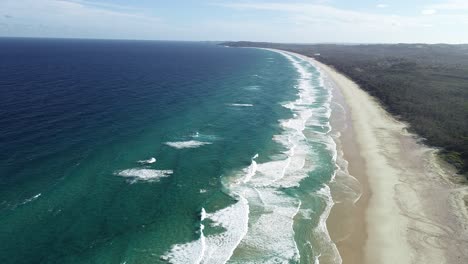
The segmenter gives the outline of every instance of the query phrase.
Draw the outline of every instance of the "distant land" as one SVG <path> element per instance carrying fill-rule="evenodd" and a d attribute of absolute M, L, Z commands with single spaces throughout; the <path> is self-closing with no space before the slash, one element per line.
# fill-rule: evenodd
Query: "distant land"
<path fill-rule="evenodd" d="M 401 120 L 409 123 L 411 130 L 421 136 L 426 144 L 442 149 L 439 155 L 458 169 L 461 174 L 468 176 L 468 44 L 453 45 L 445 44 L 333 44 L 287 44 L 243 41 L 241 42 L 225 42 L 220 45 L 235 47 L 255 47 L 281 49 L 305 55 L 331 66 L 348 76 L 370 94 L 378 99 L 388 111 Z"/>

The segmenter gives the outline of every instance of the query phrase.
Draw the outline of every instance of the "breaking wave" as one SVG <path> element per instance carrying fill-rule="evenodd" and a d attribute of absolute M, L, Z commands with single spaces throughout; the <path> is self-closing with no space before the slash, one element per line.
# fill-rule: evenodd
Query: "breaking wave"
<path fill-rule="evenodd" d="M 133 180 L 150 181 L 155 182 L 153 181 L 158 181 L 162 178 L 168 177 L 173 174 L 173 170 L 161 170 L 141 168 L 131 168 L 133 169 L 128 169 L 120 171 L 121 172 L 115 173 L 119 176 L 126 177 L 133 179 Z"/>
<path fill-rule="evenodd" d="M 210 142 L 205 142 L 193 140 L 190 140 L 186 141 L 182 141 L 170 142 L 166 142 L 165 144 L 171 147 L 178 149 L 193 148 L 197 148 L 206 145 L 213 144 Z"/>
<path fill-rule="evenodd" d="M 316 215 L 314 211 L 302 207 L 301 198 L 290 194 L 291 190 L 295 190 L 314 168 L 314 164 L 310 162 L 311 149 L 305 131 L 309 127 L 314 127 L 314 137 L 332 153 L 332 162 L 336 162 L 336 144 L 328 133 L 332 130 L 329 124 L 331 93 L 326 94 L 327 99 L 321 103 L 316 100 L 317 87 L 323 88 L 323 82 L 316 71 L 313 75 L 308 69 L 311 65 L 304 60 L 286 52 L 276 51 L 286 57 L 292 64 L 299 75 L 298 83 L 295 87 L 298 91 L 296 100 L 286 103 L 282 106 L 291 110 L 293 117 L 286 120 L 279 120 L 283 132 L 272 138 L 286 149 L 283 152 L 262 163 L 257 162 L 258 154 L 251 158 L 251 165 L 231 177 L 226 178 L 224 185 L 230 194 L 237 199 L 236 203 L 228 207 L 212 213 L 206 213 L 202 208 L 198 240 L 183 244 L 175 245 L 161 258 L 171 263 L 241 263 L 287 263 L 300 261 L 300 253 L 295 237 L 294 224 L 297 215 L 309 219 Z M 323 198 L 327 205 L 320 217 L 316 230 L 325 236 L 326 242 L 332 244 L 332 248 L 337 249 L 329 238 L 325 222 L 333 202 L 328 186 L 324 185 L 315 195 Z M 224 232 L 205 237 L 206 219 L 210 219 L 212 226 L 224 227 Z M 315 263 L 319 263 L 319 255 L 313 257 Z M 320 104 L 319 108 L 313 105 Z"/>

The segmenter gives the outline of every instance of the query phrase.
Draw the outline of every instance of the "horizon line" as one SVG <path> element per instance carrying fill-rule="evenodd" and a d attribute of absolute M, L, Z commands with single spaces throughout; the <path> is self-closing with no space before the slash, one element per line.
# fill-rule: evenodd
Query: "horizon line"
<path fill-rule="evenodd" d="M 199 43 L 201 42 L 224 43 L 230 43 L 228 42 L 237 43 L 241 42 L 254 43 L 283 44 L 296 45 L 398 45 L 400 44 L 415 45 L 468 45 L 468 43 L 449 43 L 439 42 L 435 43 L 415 42 L 279 42 L 261 41 L 239 40 L 182 40 L 160 39 L 142 39 L 120 38 L 103 38 L 69 37 L 51 37 L 43 36 L 45 37 L 25 36 L 0 36 L 0 39 L 44 39 L 67 40 L 96 40 L 119 41 L 138 41 L 161 42 L 195 42 Z"/>

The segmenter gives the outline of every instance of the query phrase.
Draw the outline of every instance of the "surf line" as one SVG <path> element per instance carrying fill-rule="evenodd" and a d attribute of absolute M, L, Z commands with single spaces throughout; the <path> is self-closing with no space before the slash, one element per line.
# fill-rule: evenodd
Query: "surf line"
<path fill-rule="evenodd" d="M 320 68 L 316 66 L 314 62 L 300 55 L 273 49 L 266 49 L 271 51 L 276 52 L 286 57 L 293 65 L 300 74 L 300 82 L 298 86 L 300 93 L 300 99 L 302 99 L 301 92 L 305 88 L 300 86 L 306 81 L 310 81 L 312 76 L 300 63 L 304 62 L 313 67 L 319 72 L 319 81 L 318 85 L 314 84 L 314 88 L 316 86 L 321 88 L 325 88 L 324 83 L 324 75 Z M 320 216 L 320 220 L 316 229 L 320 230 L 322 234 L 327 241 L 334 252 L 337 263 L 341 263 L 341 257 L 334 242 L 330 238 L 325 222 L 329 215 L 334 202 L 332 198 L 328 184 L 324 182 L 324 186 L 317 193 L 317 194 L 326 198 L 326 207 Z M 328 144 L 326 144 L 333 155 L 332 161 L 335 165 L 336 169 L 331 176 L 330 182 L 334 181 L 338 169 L 337 160 L 337 146 L 334 137 L 328 134 L 332 129 L 328 121 L 329 131 L 328 131 L 322 135 L 326 135 Z M 295 125 L 289 126 L 292 120 L 288 120 L 287 127 L 292 128 L 296 130 L 306 138 L 302 131 L 305 129 L 307 120 L 312 116 L 310 115 L 302 119 L 303 123 L 299 129 Z M 328 94 L 326 103 L 327 109 L 326 116 L 329 121 L 331 114 L 331 110 L 330 106 L 332 97 L 331 91 L 327 89 Z M 295 110 L 296 102 L 288 103 L 286 107 Z M 297 146 L 293 145 L 288 156 L 289 157 L 294 156 L 294 151 Z M 319 263 L 319 255 L 314 262 Z M 289 143 L 291 143 L 289 136 L 288 138 Z M 303 114 L 302 110 L 299 115 Z"/>
<path fill-rule="evenodd" d="M 252 157 L 251 164 L 247 169 L 247 173 L 243 181 L 244 184 L 250 181 L 253 176 L 255 176 L 256 172 L 258 166 L 256 161 L 255 160 L 257 157 L 258 159 L 258 153 Z"/>
<path fill-rule="evenodd" d="M 310 74 L 300 62 L 307 61 L 297 56 L 286 53 L 275 51 L 285 56 L 295 67 L 300 76 L 299 85 L 295 86 L 299 92 L 299 98 L 295 101 L 290 102 L 286 107 L 297 113 L 294 118 L 281 123 L 285 130 L 285 134 L 279 134 L 277 140 L 288 148 L 285 160 L 268 162 L 261 164 L 257 164 L 258 154 L 251 158 L 251 164 L 243 170 L 245 174 L 226 186 L 232 197 L 236 198 L 237 202 L 227 207 L 211 213 L 207 213 L 202 209 L 200 218 L 199 239 L 185 244 L 176 245 L 162 258 L 172 263 L 225 263 L 230 260 L 235 250 L 241 245 L 251 246 L 252 235 L 247 235 L 252 227 L 254 234 L 261 234 L 261 241 L 266 242 L 264 250 L 268 253 L 278 253 L 278 246 L 282 247 L 284 255 L 276 256 L 284 260 L 290 260 L 299 261 L 300 256 L 294 236 L 293 224 L 295 215 L 297 215 L 301 206 L 301 200 L 283 196 L 279 191 L 278 187 L 286 188 L 298 185 L 302 179 L 308 177 L 303 168 L 302 156 L 307 149 L 303 144 L 304 136 L 303 131 L 306 127 L 306 121 L 312 116 L 312 112 L 306 106 L 314 101 L 310 93 L 314 87 L 308 84 Z M 285 236 L 286 248 L 282 245 L 274 244 L 269 245 L 267 241 L 273 237 L 261 225 L 249 226 L 249 201 L 252 191 L 257 193 L 265 209 L 270 210 L 279 205 L 288 204 L 280 207 L 278 213 L 282 210 L 288 212 L 287 217 L 279 226 L 287 227 L 289 233 Z M 210 219 L 216 225 L 223 227 L 226 231 L 220 234 L 209 235 L 205 237 L 204 232 L 205 227 L 203 220 Z M 278 162 L 283 167 L 280 176 L 270 172 L 278 166 Z M 267 223 L 270 219 L 271 214 L 266 214 L 262 217 Z M 293 157 L 295 160 L 294 167 L 290 168 Z M 300 176 L 286 172 L 300 172 Z M 268 197 L 273 197 L 274 201 L 269 201 Z M 293 133 L 292 136 L 286 133 Z M 325 213 L 322 217 L 326 217 Z"/>

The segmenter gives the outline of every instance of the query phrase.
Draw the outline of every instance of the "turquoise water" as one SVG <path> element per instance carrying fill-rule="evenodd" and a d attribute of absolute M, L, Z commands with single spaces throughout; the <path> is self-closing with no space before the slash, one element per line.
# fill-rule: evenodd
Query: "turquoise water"
<path fill-rule="evenodd" d="M 329 125 L 331 92 L 324 84 L 319 72 L 310 63 L 292 55 L 257 49 L 236 49 L 196 43 L 40 40 L 0 40 L 2 62 L 0 87 L 2 92 L 0 115 L 3 154 L 0 165 L 0 260 L 4 263 L 310 263 L 320 258 L 336 258 L 336 250 L 329 238 L 324 222 L 331 204 L 330 191 L 326 184 L 332 179 L 336 169 L 336 150 Z"/>

